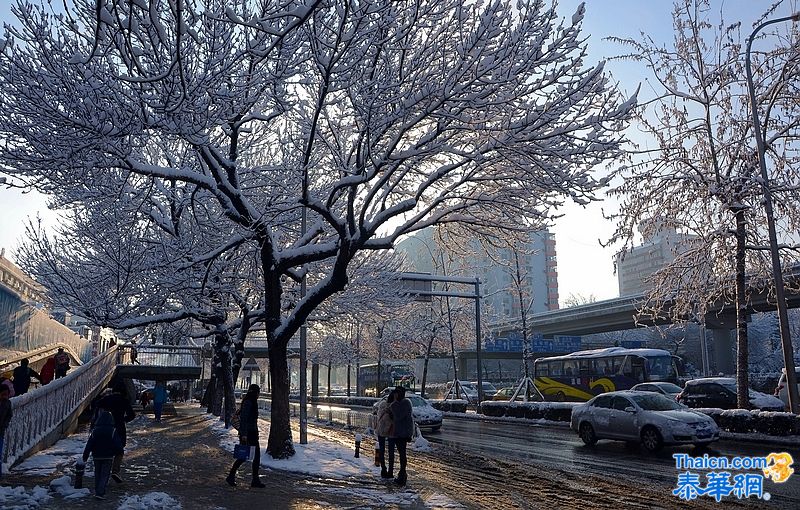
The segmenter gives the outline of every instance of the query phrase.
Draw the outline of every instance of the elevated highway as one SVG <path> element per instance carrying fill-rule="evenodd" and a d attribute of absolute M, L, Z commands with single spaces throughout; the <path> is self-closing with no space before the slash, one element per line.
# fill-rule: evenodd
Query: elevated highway
<path fill-rule="evenodd" d="M 667 318 L 655 321 L 641 320 L 637 323 L 636 316 L 638 309 L 644 303 L 645 295 L 640 294 L 611 299 L 563 309 L 532 314 L 527 320 L 529 333 L 540 333 L 547 337 L 554 335 L 580 336 L 599 333 L 629 330 L 640 327 L 670 324 L 671 320 Z M 710 307 L 705 319 L 706 328 L 712 333 L 714 356 L 719 370 L 728 373 L 733 372 L 733 341 L 730 333 L 735 327 L 735 309 L 733 303 L 719 302 Z M 750 313 L 776 311 L 775 300 L 763 290 L 753 290 L 746 310 Z M 800 291 L 797 290 L 800 283 L 800 271 L 796 270 L 786 275 L 786 283 L 793 289 L 787 289 L 786 296 L 788 308 L 800 308 Z M 518 318 L 488 325 L 488 329 L 493 333 L 500 335 L 521 330 L 521 322 Z"/>

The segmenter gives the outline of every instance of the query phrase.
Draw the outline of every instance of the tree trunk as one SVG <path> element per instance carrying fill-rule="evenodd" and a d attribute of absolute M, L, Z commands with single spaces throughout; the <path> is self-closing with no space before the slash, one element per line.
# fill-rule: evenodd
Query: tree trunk
<path fill-rule="evenodd" d="M 736 220 L 736 275 L 735 279 L 736 291 L 736 317 L 737 339 L 737 408 L 746 409 L 750 407 L 749 396 L 749 358 L 747 320 L 747 294 L 745 269 L 746 243 L 746 222 L 744 210 L 737 210 L 735 214 Z"/>
<path fill-rule="evenodd" d="M 270 431 L 267 446 L 267 451 L 273 458 L 280 459 L 288 458 L 294 455 L 295 451 L 292 441 L 289 412 L 289 387 L 290 383 L 287 353 L 287 346 L 276 342 L 276 345 L 271 345 L 269 351 L 269 365 L 272 382 L 271 401 L 271 420 Z"/>
<path fill-rule="evenodd" d="M 327 365 L 327 385 L 326 396 L 329 397 L 331 396 L 331 371 L 332 363 L 330 360 Z"/>
<path fill-rule="evenodd" d="M 208 414 L 213 414 L 214 403 L 215 399 L 216 381 L 216 376 L 213 369 L 203 397 L 202 405 L 206 406 Z"/>
<path fill-rule="evenodd" d="M 351 397 L 351 372 L 352 368 L 350 362 L 348 362 L 347 367 L 347 397 Z"/>

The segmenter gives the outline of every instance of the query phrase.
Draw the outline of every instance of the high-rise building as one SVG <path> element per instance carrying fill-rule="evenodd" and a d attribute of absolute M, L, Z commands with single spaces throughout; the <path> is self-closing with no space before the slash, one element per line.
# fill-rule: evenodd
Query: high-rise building
<path fill-rule="evenodd" d="M 640 223 L 639 230 L 643 236 L 643 241 L 641 245 L 620 252 L 615 255 L 615 260 L 620 296 L 641 294 L 649 290 L 646 278 L 672 262 L 685 244 L 689 236 L 677 232 L 674 228 L 664 225 L 656 219 Z"/>
<path fill-rule="evenodd" d="M 523 304 L 529 313 L 534 313 L 558 309 L 558 280 L 555 235 L 545 230 L 530 235 L 528 240 L 516 255 L 511 249 L 501 249 L 491 257 L 476 240 L 468 246 L 451 246 L 443 248 L 459 256 L 450 269 L 450 276 L 479 277 L 482 285 L 483 305 L 488 311 L 491 321 L 521 317 L 520 299 L 516 290 L 517 269 L 516 258 L 519 258 L 519 276 L 522 280 Z M 442 258 L 433 239 L 432 229 L 426 229 L 408 237 L 398 244 L 397 249 L 407 255 L 407 270 L 420 272 L 441 274 Z M 438 257 L 435 264 L 433 257 Z"/>

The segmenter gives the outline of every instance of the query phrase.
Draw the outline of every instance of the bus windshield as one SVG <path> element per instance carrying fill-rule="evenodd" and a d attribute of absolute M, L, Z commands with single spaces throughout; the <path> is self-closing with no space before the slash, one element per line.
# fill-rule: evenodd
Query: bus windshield
<path fill-rule="evenodd" d="M 647 363 L 647 368 L 648 380 L 654 381 L 665 380 L 674 380 L 676 376 L 674 364 L 671 356 L 654 356 L 652 357 L 646 357 Z"/>

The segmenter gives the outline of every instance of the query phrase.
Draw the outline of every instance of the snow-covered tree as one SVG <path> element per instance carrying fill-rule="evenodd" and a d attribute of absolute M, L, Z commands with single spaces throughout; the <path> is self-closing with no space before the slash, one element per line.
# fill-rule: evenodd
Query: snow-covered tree
<path fill-rule="evenodd" d="M 65 0 L 63 15 L 22 0 L 12 9 L 19 21 L 7 29 L 0 48 L 0 168 L 18 181 L 55 196 L 54 205 L 87 204 L 101 196 L 122 196 L 176 188 L 189 206 L 185 214 L 203 214 L 218 232 L 203 239 L 205 253 L 190 255 L 193 265 L 216 261 L 239 249 L 258 258 L 262 291 L 258 304 L 269 344 L 272 391 L 272 421 L 267 450 L 275 458 L 294 454 L 289 421 L 288 341 L 323 302 L 348 287 L 348 266 L 360 251 L 390 249 L 400 236 L 438 223 L 463 222 L 475 229 L 520 226 L 568 199 L 584 204 L 606 180 L 594 177 L 594 168 L 620 155 L 621 134 L 634 100 L 623 101 L 607 81 L 602 64 L 585 66 L 585 43 L 580 34 L 583 6 L 566 21 L 544 2 L 421 0 L 414 2 L 335 0 L 288 0 L 280 3 L 245 0 Z M 169 229 L 157 212 L 138 220 Z"/>
<path fill-rule="evenodd" d="M 759 174 L 747 92 L 740 22 L 728 25 L 713 12 L 707 0 L 679 0 L 673 12 L 674 44 L 662 47 L 644 33 L 640 39 L 617 40 L 632 49 L 625 57 L 644 63 L 650 71 L 647 88 L 654 90 L 655 97 L 643 103 L 636 115 L 642 130 L 655 142 L 655 147 L 638 150 L 632 157 L 632 163 L 619 171 L 619 185 L 611 192 L 622 204 L 613 241 L 623 241 L 627 249 L 633 242 L 636 227 L 646 239 L 664 231 L 676 231 L 684 238 L 673 250 L 674 261 L 648 279 L 651 289 L 642 313 L 653 318 L 667 313 L 673 320 L 703 320 L 709 304 L 736 301 L 739 405 L 747 406 L 747 309 L 750 290 L 770 285 L 768 244 L 762 204 L 763 184 Z M 800 113 L 796 99 L 797 71 L 800 60 L 796 30 L 789 37 L 768 39 L 768 43 L 781 42 L 776 48 L 754 54 L 757 102 L 763 125 L 772 177 L 770 184 L 778 213 L 778 227 L 789 240 L 800 228 L 797 142 Z M 794 247 L 782 246 L 784 259 L 790 256 Z"/>

